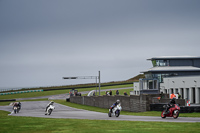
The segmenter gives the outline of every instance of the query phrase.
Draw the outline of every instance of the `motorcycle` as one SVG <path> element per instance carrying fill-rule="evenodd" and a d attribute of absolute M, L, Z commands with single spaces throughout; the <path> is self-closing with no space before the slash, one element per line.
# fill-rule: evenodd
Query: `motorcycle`
<path fill-rule="evenodd" d="M 117 106 L 112 109 L 112 113 L 110 108 L 109 111 L 108 116 L 111 117 L 115 115 L 117 117 L 119 117 L 120 113 L 120 112 L 122 109 L 121 105 L 119 103 Z"/>
<path fill-rule="evenodd" d="M 55 106 L 51 105 L 47 108 L 46 114 L 44 115 L 51 115 L 52 112 L 55 108 Z"/>
<path fill-rule="evenodd" d="M 165 114 L 165 110 L 162 111 L 161 116 L 163 118 L 169 117 L 173 117 L 174 119 L 178 118 L 179 114 L 180 108 L 178 104 L 174 104 L 168 111 L 168 114 Z M 165 108 L 170 105 L 165 105 L 163 107 Z"/>
<path fill-rule="evenodd" d="M 17 112 L 18 114 L 20 109 L 19 106 L 13 106 L 13 108 L 15 115 Z"/>

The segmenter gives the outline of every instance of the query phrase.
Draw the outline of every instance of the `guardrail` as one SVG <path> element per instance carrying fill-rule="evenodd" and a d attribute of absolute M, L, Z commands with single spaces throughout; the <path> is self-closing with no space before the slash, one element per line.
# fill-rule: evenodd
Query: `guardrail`
<path fill-rule="evenodd" d="M 26 90 L 28 91 L 24 91 L 10 92 L 4 93 L 0 93 L 0 95 L 4 95 L 17 94 L 24 93 L 37 92 L 42 92 L 44 90 Z"/>

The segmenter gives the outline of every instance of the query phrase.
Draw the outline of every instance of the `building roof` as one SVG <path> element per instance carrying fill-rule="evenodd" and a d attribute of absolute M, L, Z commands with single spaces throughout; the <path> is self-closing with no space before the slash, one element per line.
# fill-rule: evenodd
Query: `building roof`
<path fill-rule="evenodd" d="M 153 67 L 145 71 L 140 72 L 142 73 L 149 72 L 164 72 L 179 71 L 200 71 L 200 68 L 191 66 L 159 66 L 157 67 Z"/>
<path fill-rule="evenodd" d="M 174 59 L 200 59 L 200 56 L 160 56 L 158 57 L 153 57 L 149 59 L 146 60 L 161 60 Z"/>

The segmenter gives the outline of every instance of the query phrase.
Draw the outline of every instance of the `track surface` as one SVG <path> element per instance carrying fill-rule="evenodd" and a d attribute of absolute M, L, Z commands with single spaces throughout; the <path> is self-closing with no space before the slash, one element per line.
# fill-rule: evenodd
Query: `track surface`
<path fill-rule="evenodd" d="M 49 102 L 50 101 L 32 101 L 30 102 L 21 102 L 22 104 L 22 108 L 19 113 L 16 114 L 12 113 L 12 107 L 13 106 L 0 106 L 0 110 L 10 111 L 11 113 L 10 115 L 17 116 L 28 116 L 35 117 L 54 118 L 62 118 L 81 119 L 101 120 L 117 120 L 136 121 L 149 121 L 172 122 L 200 122 L 200 118 L 184 117 L 179 117 L 178 119 L 174 119 L 170 117 L 168 118 L 162 119 L 161 117 L 143 116 L 135 116 L 125 115 L 121 115 L 118 117 L 112 116 L 114 117 L 108 117 L 108 114 L 106 113 L 102 113 L 91 111 L 84 110 L 80 109 L 77 109 L 66 106 L 60 104 L 54 103 L 55 109 L 50 116 L 48 115 L 44 115 L 45 113 L 45 108 Z"/>

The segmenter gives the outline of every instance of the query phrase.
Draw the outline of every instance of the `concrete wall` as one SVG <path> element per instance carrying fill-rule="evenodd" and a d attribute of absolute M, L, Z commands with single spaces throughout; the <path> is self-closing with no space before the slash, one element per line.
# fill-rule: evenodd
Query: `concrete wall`
<path fill-rule="evenodd" d="M 133 95 L 140 95 L 140 83 L 138 82 L 134 82 L 133 85 L 134 88 Z"/>
<path fill-rule="evenodd" d="M 167 98 L 162 99 L 158 100 L 158 99 L 154 97 L 152 100 L 152 103 L 155 104 L 160 103 L 164 104 L 168 104 L 171 99 Z M 175 100 L 176 104 L 179 104 L 181 106 L 185 106 L 185 102 L 186 103 L 184 99 L 177 99 Z"/>
<path fill-rule="evenodd" d="M 120 95 L 110 96 L 90 96 L 92 97 L 84 96 L 74 96 L 70 97 L 70 102 L 80 104 L 92 106 L 103 108 L 105 108 L 109 109 L 112 104 L 118 99 L 121 101 L 121 105 L 123 110 L 127 111 L 136 112 L 141 112 L 150 111 L 150 104 L 152 104 L 154 102 L 153 99 L 160 96 L 159 94 L 152 94 L 148 95 L 144 94 L 142 95 L 136 95 L 124 96 Z"/>

